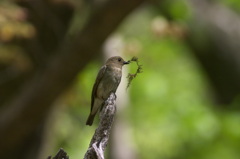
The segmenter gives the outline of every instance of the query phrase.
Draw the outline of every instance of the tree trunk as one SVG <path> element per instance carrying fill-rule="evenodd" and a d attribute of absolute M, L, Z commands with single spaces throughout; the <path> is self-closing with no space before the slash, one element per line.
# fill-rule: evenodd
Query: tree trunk
<path fill-rule="evenodd" d="M 189 25 L 190 31 L 187 42 L 192 49 L 194 54 L 204 69 L 214 90 L 216 97 L 217 102 L 222 105 L 226 104 L 230 104 L 240 93 L 240 56 L 239 52 L 240 48 L 238 41 L 240 41 L 240 20 L 239 16 L 227 8 L 215 2 L 210 2 L 206 0 L 189 0 L 189 1 L 195 14 L 194 22 Z"/>

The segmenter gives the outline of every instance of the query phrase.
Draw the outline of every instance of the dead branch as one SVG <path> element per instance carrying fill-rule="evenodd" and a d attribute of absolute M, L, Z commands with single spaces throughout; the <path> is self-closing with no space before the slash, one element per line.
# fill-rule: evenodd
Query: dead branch
<path fill-rule="evenodd" d="M 104 159 L 104 151 L 108 143 L 109 138 L 110 134 L 114 119 L 114 117 L 116 110 L 116 95 L 113 93 L 111 93 L 111 94 L 105 103 L 105 104 L 101 112 L 100 113 L 100 121 L 99 125 L 94 134 L 91 141 L 88 149 L 84 157 L 84 159 Z"/>

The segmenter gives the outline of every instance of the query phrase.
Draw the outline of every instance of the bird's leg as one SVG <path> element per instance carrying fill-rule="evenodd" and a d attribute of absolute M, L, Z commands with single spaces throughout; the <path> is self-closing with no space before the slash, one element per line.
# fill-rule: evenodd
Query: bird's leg
<path fill-rule="evenodd" d="M 107 99 L 103 99 L 105 98 L 103 96 L 102 98 L 104 101 L 101 106 L 100 108 L 100 112 L 101 112 L 104 106 L 108 104 L 106 103 L 109 101 L 107 101 L 111 94 L 113 93 L 114 95 L 115 100 L 117 97 L 117 96 L 115 92 L 116 91 L 111 91 Z"/>

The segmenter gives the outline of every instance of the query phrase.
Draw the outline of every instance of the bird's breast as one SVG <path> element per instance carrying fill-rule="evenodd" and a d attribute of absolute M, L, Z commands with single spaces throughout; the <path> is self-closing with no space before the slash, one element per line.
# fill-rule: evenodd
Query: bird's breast
<path fill-rule="evenodd" d="M 100 96 L 105 99 L 108 98 L 109 94 L 112 92 L 116 92 L 118 86 L 121 80 L 122 72 L 120 68 L 111 68 L 107 70 L 104 75 L 100 83 L 99 84 L 97 93 L 99 97 Z"/>
<path fill-rule="evenodd" d="M 116 80 L 118 83 L 118 81 L 121 82 L 118 80 L 121 80 L 122 72 L 122 70 L 121 69 L 116 67 L 115 69 L 114 67 L 112 72 L 114 80 Z"/>

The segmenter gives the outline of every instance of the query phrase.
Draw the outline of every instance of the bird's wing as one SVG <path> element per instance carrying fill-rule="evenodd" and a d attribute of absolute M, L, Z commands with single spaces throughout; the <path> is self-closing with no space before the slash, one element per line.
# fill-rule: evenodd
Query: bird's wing
<path fill-rule="evenodd" d="M 98 73 L 97 77 L 94 84 L 92 91 L 91 102 L 91 111 L 92 111 L 94 103 L 94 99 L 96 95 L 98 86 L 103 77 L 104 74 L 107 68 L 107 66 L 105 65 L 103 66 L 102 66 Z"/>

